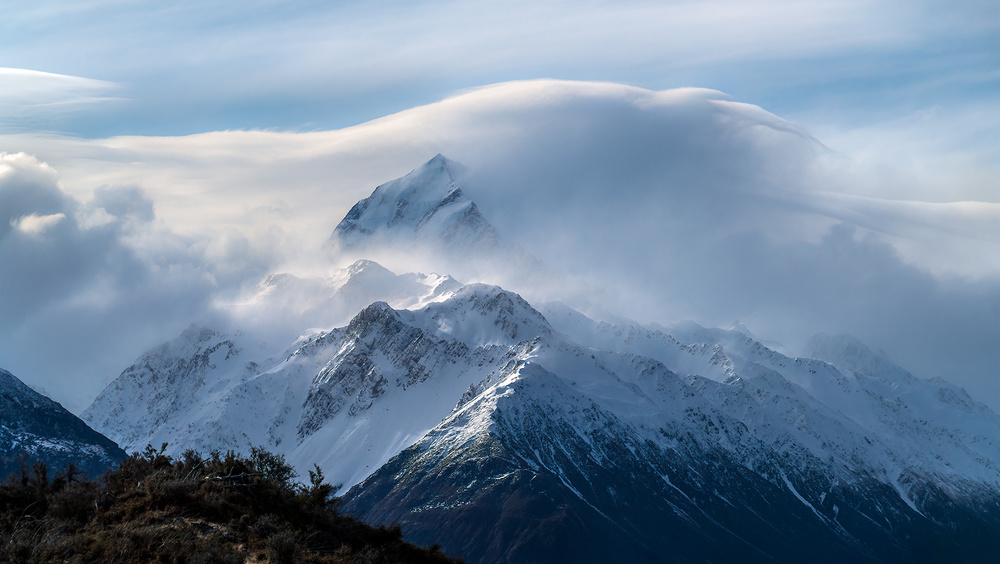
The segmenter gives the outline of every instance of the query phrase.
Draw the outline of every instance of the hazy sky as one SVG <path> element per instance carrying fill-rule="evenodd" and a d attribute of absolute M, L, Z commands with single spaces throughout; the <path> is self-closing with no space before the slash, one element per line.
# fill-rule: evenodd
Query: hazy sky
<path fill-rule="evenodd" d="M 688 317 L 719 325 L 739 318 L 761 336 L 795 346 L 816 331 L 853 332 L 918 375 L 950 378 L 996 409 L 1000 399 L 1000 10 L 994 1 L 429 2 L 159 2 L 155 1 L 4 2 L 0 28 L 0 153 L 0 249 L 0 364 L 78 412 L 139 353 L 180 331 L 220 300 L 232 299 L 268 272 L 314 265 L 319 246 L 354 201 L 440 152 L 466 164 L 482 211 L 511 239 L 600 288 L 624 311 L 623 294 L 655 304 L 627 311 L 646 322 Z M 482 89 L 485 85 L 542 78 L 595 82 L 518 82 Z M 608 265 L 599 276 L 586 268 L 596 260 Z"/>

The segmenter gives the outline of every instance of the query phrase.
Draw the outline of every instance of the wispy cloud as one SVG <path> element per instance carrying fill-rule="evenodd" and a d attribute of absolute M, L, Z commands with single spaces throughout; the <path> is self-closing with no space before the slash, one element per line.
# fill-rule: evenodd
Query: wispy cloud
<path fill-rule="evenodd" d="M 66 218 L 65 213 L 56 213 L 58 214 L 41 215 L 31 214 L 11 220 L 11 225 L 20 232 L 30 235 L 36 235 L 40 234 L 59 223 Z"/>
<path fill-rule="evenodd" d="M 117 84 L 101 80 L 22 69 L 0 67 L 0 126 L 7 130 L 31 130 L 44 129 L 62 114 L 89 109 L 83 107 L 101 103 L 119 101 L 124 99 L 112 95 L 121 89 Z"/>

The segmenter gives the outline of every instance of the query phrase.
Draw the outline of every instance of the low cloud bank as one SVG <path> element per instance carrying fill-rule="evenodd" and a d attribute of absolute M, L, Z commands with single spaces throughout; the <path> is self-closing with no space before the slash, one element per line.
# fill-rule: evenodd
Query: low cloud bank
<path fill-rule="evenodd" d="M 99 390 L 146 348 L 204 316 L 213 295 L 237 292 L 244 279 L 267 271 L 238 246 L 213 254 L 213 243 L 179 236 L 154 219 L 154 203 L 137 187 L 100 187 L 91 201 L 82 202 L 68 195 L 60 186 L 57 171 L 29 155 L 0 153 L 0 274 L 0 356 L 3 366 L 77 412 L 86 407 Z"/>

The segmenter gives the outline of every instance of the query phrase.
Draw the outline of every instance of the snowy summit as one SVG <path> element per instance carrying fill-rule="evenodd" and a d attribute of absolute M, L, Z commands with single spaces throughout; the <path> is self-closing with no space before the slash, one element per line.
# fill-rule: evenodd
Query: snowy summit
<path fill-rule="evenodd" d="M 378 186 L 370 196 L 358 202 L 337 226 L 330 239 L 344 249 L 358 249 L 383 244 L 429 244 L 444 250 L 454 252 L 468 252 L 495 248 L 499 242 L 499 233 L 482 215 L 474 202 L 466 196 L 456 179 L 457 165 L 439 154 L 426 163 L 403 177 Z"/>

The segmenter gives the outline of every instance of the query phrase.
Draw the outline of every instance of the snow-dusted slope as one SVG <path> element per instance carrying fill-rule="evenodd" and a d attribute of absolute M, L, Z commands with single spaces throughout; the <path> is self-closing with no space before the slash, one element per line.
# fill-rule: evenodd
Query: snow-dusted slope
<path fill-rule="evenodd" d="M 44 462 L 52 473 L 58 472 L 71 463 L 92 477 L 96 477 L 124 458 L 126 454 L 114 442 L 93 430 L 59 404 L 33 390 L 7 371 L 0 368 L 0 476 L 6 477 L 10 473 L 19 471 L 22 456 L 30 471 L 34 462 Z"/>
<path fill-rule="evenodd" d="M 672 560 L 733 560 L 746 553 L 762 560 L 909 560 L 944 554 L 1000 555 L 988 531 L 1000 524 L 997 439 L 1000 427 L 996 414 L 938 382 L 921 381 L 847 338 L 824 344 L 819 352 L 833 362 L 783 356 L 738 331 L 679 324 L 663 329 L 597 323 L 565 307 L 549 306 L 545 316 L 520 297 L 495 286 L 472 284 L 438 295 L 420 308 L 399 311 L 380 301 L 367 306 L 344 327 L 305 335 L 279 354 L 269 356 L 245 337 L 196 328 L 145 356 L 121 375 L 85 413 L 86 420 L 130 448 L 169 441 L 172 449 L 242 449 L 258 444 L 285 454 L 301 471 L 318 463 L 332 480 L 352 488 L 346 507 L 372 520 L 406 523 L 420 541 L 437 542 L 467 558 L 485 561 L 560 560 L 545 547 L 559 537 L 600 560 L 659 561 L 658 546 L 673 546 Z M 392 281 L 375 264 L 360 269 Z M 606 549 L 623 543 L 632 548 L 615 556 Z"/>
<path fill-rule="evenodd" d="M 469 253 L 493 252 L 499 245 L 499 232 L 482 216 L 475 203 L 464 194 L 455 177 L 456 164 L 439 154 L 428 162 L 403 177 L 377 187 L 372 195 L 356 204 L 334 230 L 330 240 L 345 248 L 355 248 L 384 244 L 410 246 L 414 243 L 428 243 L 447 251 Z"/>
<path fill-rule="evenodd" d="M 674 327 L 678 337 L 632 324 L 602 326 L 564 309 L 553 313 L 563 331 L 541 331 L 501 368 L 469 389 L 448 418 L 347 495 L 347 508 L 377 522 L 402 522 L 420 542 L 438 541 L 460 554 L 484 562 L 537 561 L 893 561 L 988 560 L 1000 553 L 993 531 L 1000 522 L 997 452 L 961 450 L 960 438 L 989 430 L 984 440 L 994 440 L 1000 429 L 995 413 L 976 411 L 986 420 L 923 433 L 906 427 L 906 418 L 890 407 L 876 414 L 879 425 L 862 425 L 812 394 L 841 407 L 846 400 L 831 391 L 870 396 L 870 392 L 851 390 L 841 372 L 823 361 L 788 358 L 735 331 L 712 330 L 689 324 Z M 885 405 L 935 384 L 913 379 L 879 400 Z M 580 346 L 567 335 L 573 334 L 603 346 Z M 953 410 L 947 398 L 927 408 Z"/>
<path fill-rule="evenodd" d="M 242 334 L 228 335 L 194 325 L 173 341 L 147 353 L 115 380 L 83 414 L 83 418 L 134 450 L 148 444 L 170 443 L 169 452 L 180 452 L 187 448 L 244 450 L 258 444 L 286 454 L 301 470 L 319 462 L 332 480 L 354 485 L 443 419 L 465 391 L 504 361 L 519 340 L 547 331 L 544 319 L 519 297 L 492 286 L 470 285 L 417 311 L 396 311 L 384 302 L 376 302 L 358 313 L 346 327 L 304 335 L 278 355 Z"/>
<path fill-rule="evenodd" d="M 1000 482 L 1000 417 L 983 404 L 973 401 L 963 390 L 939 380 L 920 380 L 850 336 L 813 338 L 811 358 L 791 358 L 768 348 L 740 331 L 703 328 L 690 322 L 659 329 L 625 323 L 618 325 L 594 322 L 553 303 L 543 309 L 557 326 L 588 345 L 645 355 L 670 365 L 676 371 L 743 388 L 772 407 L 754 410 L 757 423 L 750 418 L 750 407 L 723 397 L 718 386 L 697 384 L 718 403 L 739 417 L 764 437 L 780 429 L 803 436 L 798 440 L 818 456 L 858 457 L 869 462 L 894 483 L 917 468 L 926 476 L 949 476 L 958 480 L 969 478 L 997 487 Z M 800 413 L 823 417 L 829 422 L 801 418 Z M 857 435 L 865 439 L 854 447 L 846 448 Z M 844 463 L 853 472 L 856 465 Z"/>

